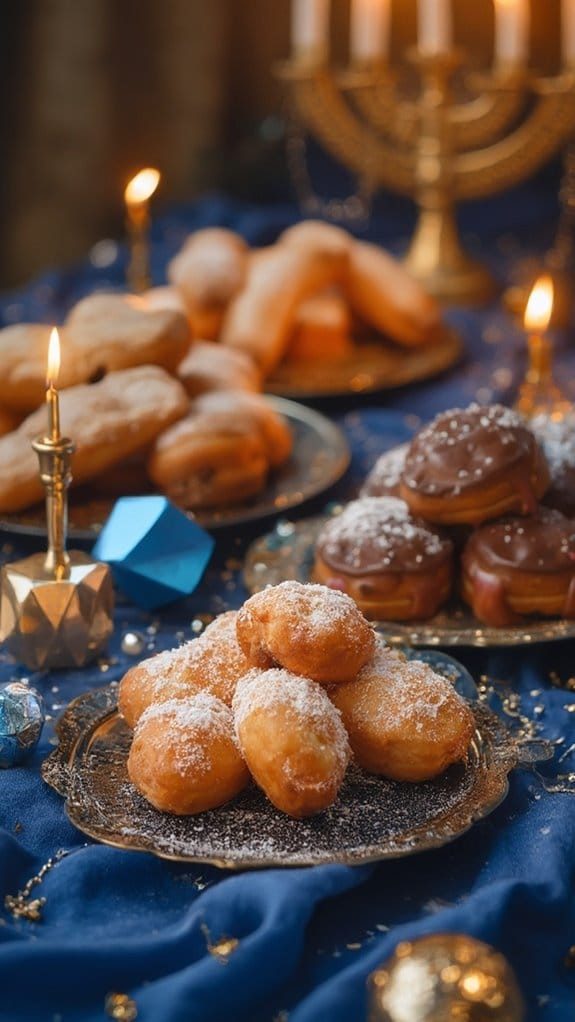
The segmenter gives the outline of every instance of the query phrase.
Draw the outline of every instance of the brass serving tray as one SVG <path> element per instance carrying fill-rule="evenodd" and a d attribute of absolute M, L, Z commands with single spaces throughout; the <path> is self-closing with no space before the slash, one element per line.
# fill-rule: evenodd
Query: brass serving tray
<path fill-rule="evenodd" d="M 211 529 L 232 526 L 258 520 L 293 508 L 324 491 L 340 479 L 349 465 L 350 451 L 344 434 L 338 426 L 316 410 L 279 397 L 267 397 L 271 407 L 285 417 L 292 431 L 294 442 L 291 456 L 287 463 L 271 473 L 264 489 L 255 498 L 240 504 L 185 513 L 204 528 Z M 69 496 L 69 539 L 95 541 L 110 513 L 117 497 L 98 495 L 96 491 L 84 487 L 76 491 L 72 489 Z M 0 520 L 0 530 L 17 535 L 45 535 L 45 511 L 43 503 L 21 512 L 5 515 Z"/>
<path fill-rule="evenodd" d="M 94 839 L 124 849 L 146 851 L 167 859 L 207 863 L 226 868 L 296 867 L 330 863 L 355 864 L 404 856 L 440 846 L 460 836 L 476 821 L 488 815 L 504 798 L 508 789 L 508 773 L 519 761 L 519 746 L 496 715 L 478 700 L 470 703 L 475 720 L 475 731 L 466 760 L 449 768 L 435 780 L 414 784 L 393 782 L 350 767 L 335 804 L 309 819 L 292 819 L 277 810 L 254 784 L 228 804 L 195 816 L 175 816 L 156 811 L 130 783 L 126 767 L 132 733 L 116 710 L 117 684 L 87 692 L 71 703 L 58 723 L 59 746 L 43 763 L 43 778 L 64 797 L 67 814 L 75 827 Z M 427 657 L 442 657 L 436 650 Z"/>
<path fill-rule="evenodd" d="M 410 348 L 389 342 L 382 335 L 374 339 L 358 340 L 350 354 L 342 358 L 309 360 L 284 360 L 264 383 L 268 392 L 296 399 L 324 398 L 392 389 L 415 382 L 431 378 L 455 365 L 463 355 L 462 340 L 454 329 L 446 325 L 442 332 L 431 343 Z"/>

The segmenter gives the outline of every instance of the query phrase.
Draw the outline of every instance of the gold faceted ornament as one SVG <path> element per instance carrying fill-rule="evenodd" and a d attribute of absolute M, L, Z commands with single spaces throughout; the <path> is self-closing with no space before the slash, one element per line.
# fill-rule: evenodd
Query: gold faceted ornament
<path fill-rule="evenodd" d="M 409 942 L 400 942 L 392 956 L 369 976 L 369 1022 L 487 1022 L 522 1022 L 525 1017 L 524 1005 L 513 971 L 504 956 L 492 947 L 466 935 L 450 934 L 437 934 Z"/>
<path fill-rule="evenodd" d="M 65 578 L 57 578 L 45 568 L 45 554 L 40 554 L 3 566 L 1 578 L 0 637 L 17 661 L 35 671 L 49 667 L 79 667 L 93 659 L 102 651 L 112 631 L 114 598 L 111 572 L 107 565 L 96 561 L 81 551 L 71 551 Z"/>

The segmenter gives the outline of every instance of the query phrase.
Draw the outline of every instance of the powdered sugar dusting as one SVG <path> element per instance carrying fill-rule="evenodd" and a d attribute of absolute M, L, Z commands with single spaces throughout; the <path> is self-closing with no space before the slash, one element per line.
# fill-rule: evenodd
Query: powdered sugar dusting
<path fill-rule="evenodd" d="M 397 489 L 401 479 L 404 467 L 408 444 L 403 444 L 380 455 L 368 475 L 360 492 L 360 496 L 377 496 L 390 494 Z"/>
<path fill-rule="evenodd" d="M 381 570 L 405 570 L 407 552 L 410 559 L 426 568 L 423 558 L 444 557 L 451 552 L 452 544 L 421 519 L 413 518 L 405 501 L 392 497 L 363 497 L 346 505 L 341 514 L 328 521 L 319 535 L 317 545 L 322 557 L 329 563 L 344 566 L 350 571 Z"/>
<path fill-rule="evenodd" d="M 237 745 L 231 709 L 220 700 L 207 692 L 200 692 L 187 698 L 176 698 L 150 705 L 143 713 L 136 726 L 134 733 L 135 741 L 147 730 L 150 722 L 156 721 L 165 724 L 165 729 L 162 735 L 158 736 L 158 730 L 154 730 L 154 738 L 159 753 L 163 748 L 169 749 L 178 772 L 182 777 L 192 768 L 201 772 L 209 769 L 211 762 L 209 751 L 210 745 L 215 738 L 230 740 Z"/>

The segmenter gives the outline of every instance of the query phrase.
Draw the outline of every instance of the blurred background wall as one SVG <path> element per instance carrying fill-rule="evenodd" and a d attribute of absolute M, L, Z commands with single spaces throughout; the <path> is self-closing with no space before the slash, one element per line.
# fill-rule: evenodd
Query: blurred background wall
<path fill-rule="evenodd" d="M 289 195 L 281 138 L 283 103 L 281 90 L 272 73 L 273 63 L 289 54 L 290 0 L 3 0 L 0 17 L 0 84 L 3 100 L 0 116 L 4 152 L 0 201 L 0 288 L 22 283 L 41 270 L 81 259 L 96 239 L 122 235 L 122 191 L 129 177 L 144 165 L 157 165 L 164 175 L 157 201 L 193 199 L 216 187 L 248 199 L 266 200 Z M 456 36 L 478 66 L 489 61 L 492 43 L 493 9 L 491 0 L 453 0 Z M 541 68 L 552 68 L 558 57 L 559 0 L 532 0 L 532 63 Z M 416 36 L 416 0 L 394 0 L 392 49 L 397 53 Z M 338 61 L 345 61 L 350 0 L 332 0 L 332 53 Z"/>

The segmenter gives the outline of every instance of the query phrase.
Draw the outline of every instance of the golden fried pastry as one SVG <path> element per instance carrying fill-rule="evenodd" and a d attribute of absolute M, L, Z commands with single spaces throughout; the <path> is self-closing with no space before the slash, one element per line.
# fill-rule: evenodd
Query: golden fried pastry
<path fill-rule="evenodd" d="M 412 512 L 432 522 L 447 524 L 465 523 L 475 525 L 507 513 L 529 514 L 534 512 L 538 502 L 550 484 L 549 470 L 543 454 L 532 433 L 515 412 L 500 405 L 482 406 L 474 404 L 465 409 L 454 409 L 439 414 L 412 439 L 406 456 L 400 487 L 400 495 L 408 504 Z"/>
<path fill-rule="evenodd" d="M 367 617 L 377 620 L 421 620 L 433 616 L 451 592 L 453 569 L 453 546 L 451 540 L 424 521 L 411 515 L 405 502 L 394 497 L 363 497 L 346 505 L 340 514 L 329 519 L 321 529 L 316 541 L 312 576 L 315 581 L 347 593 Z"/>
<path fill-rule="evenodd" d="M 260 670 L 254 669 L 239 680 L 233 700 L 233 711 L 237 736 L 242 753 L 254 779 L 277 808 L 293 817 L 308 816 L 329 806 L 335 799 L 344 776 L 350 754 L 348 739 L 339 714 L 322 688 L 314 682 L 283 669 Z"/>
<path fill-rule="evenodd" d="M 238 643 L 236 633 L 236 622 L 237 612 L 231 611 L 217 617 L 198 638 L 189 641 L 177 648 L 156 654 L 131 667 L 121 679 L 118 694 L 118 710 L 131 728 L 135 727 L 143 712 L 151 705 L 173 699 L 186 698 L 200 691 L 207 691 L 230 706 L 238 679 L 250 669 L 250 665 Z"/>
<path fill-rule="evenodd" d="M 19 414 L 8 408 L 0 407 L 0 436 L 11 432 L 17 429 L 23 418 L 22 414 Z"/>
<path fill-rule="evenodd" d="M 168 285 L 154 287 L 142 292 L 139 296 L 148 309 L 166 309 L 179 312 L 188 320 L 188 310 L 182 293 L 175 287 Z M 192 335 L 189 340 L 193 343 Z M 193 324 L 190 321 L 190 330 Z"/>
<path fill-rule="evenodd" d="M 424 290 L 421 285 L 398 260 L 378 246 L 364 241 L 354 241 L 350 250 L 347 294 L 351 307 L 359 317 L 389 338 L 406 347 L 412 347 L 431 342 L 437 338 L 442 328 L 440 307 L 436 300 Z"/>
<path fill-rule="evenodd" d="M 228 412 L 194 412 L 189 414 L 159 436 L 152 449 L 147 465 L 148 472 L 153 482 L 179 506 L 196 509 L 237 504 L 254 496 L 264 487 L 270 467 L 262 435 L 253 422 L 243 421 Z"/>
<path fill-rule="evenodd" d="M 456 692 L 450 682 L 422 661 L 401 659 L 380 643 L 374 657 L 359 673 L 357 679 L 330 689 L 330 696 L 341 713 L 355 759 L 365 770 L 399 781 L 419 782 L 435 777 L 448 766 L 464 757 L 473 735 L 474 721 L 470 708 Z"/>
<path fill-rule="evenodd" d="M 396 447 L 380 455 L 367 476 L 360 490 L 360 497 L 371 496 L 399 496 L 401 478 L 408 448 L 408 443 Z"/>
<path fill-rule="evenodd" d="M 347 261 L 347 251 L 320 252 L 279 244 L 257 253 L 257 258 L 251 258 L 245 286 L 230 303 L 224 319 L 220 340 L 225 344 L 246 352 L 253 358 L 266 377 L 284 357 L 289 345 L 297 309 L 305 298 L 341 281 Z"/>
<path fill-rule="evenodd" d="M 251 596 L 239 610 L 236 624 L 238 641 L 249 661 L 255 666 L 263 668 L 279 665 L 294 673 L 324 684 L 334 684 L 352 679 L 373 654 L 375 643 L 374 632 L 352 599 L 344 593 L 319 585 L 286 581 Z"/>
<path fill-rule="evenodd" d="M 237 795 L 248 783 L 249 773 L 237 747 L 231 709 L 206 691 L 187 698 L 171 700 L 150 706 L 141 717 L 135 731 L 127 762 L 128 775 L 133 784 L 154 807 L 162 811 L 184 815 L 199 813 L 222 804 Z"/>
<path fill-rule="evenodd" d="M 252 424 L 259 432 L 263 440 L 269 464 L 275 469 L 286 462 L 292 452 L 293 438 L 289 424 L 285 417 L 275 410 L 268 399 L 262 395 L 235 389 L 210 392 L 199 396 L 191 405 L 192 413 L 226 414 L 235 419 Z"/>
<path fill-rule="evenodd" d="M 397 342 L 409 347 L 432 341 L 441 330 L 441 315 L 439 305 L 395 258 L 378 246 L 367 242 L 358 241 L 341 228 L 315 220 L 307 220 L 287 229 L 280 237 L 280 243 L 313 252 L 346 251 L 346 271 L 342 280 L 342 290 L 353 312 L 363 321 Z"/>
<path fill-rule="evenodd" d="M 174 370 L 188 350 L 190 338 L 189 328 L 185 317 L 177 311 L 164 309 L 150 310 L 139 296 L 97 293 L 82 299 L 70 312 L 61 331 L 62 362 L 59 377 L 59 387 L 64 388 L 96 380 L 112 371 L 149 364 Z M 36 324 L 19 324 L 0 330 L 0 402 L 17 411 L 29 412 L 39 406 L 45 398 L 46 367 L 50 327 Z"/>
<path fill-rule="evenodd" d="M 98 383 L 67 388 L 60 396 L 60 410 L 62 433 L 73 437 L 76 449 L 72 459 L 73 484 L 77 484 L 95 477 L 108 468 L 146 448 L 161 431 L 186 412 L 188 405 L 188 398 L 181 384 L 158 366 L 144 366 L 111 373 Z M 46 435 L 48 422 L 46 407 L 42 406 L 24 420 L 17 430 L 0 438 L 0 511 L 11 512 L 30 506 L 44 497 L 44 490 L 39 477 L 37 457 L 29 442 L 38 435 Z"/>
<path fill-rule="evenodd" d="M 225 310 L 232 299 L 243 287 L 247 273 L 249 250 L 244 240 L 237 234 L 225 228 L 214 227 L 201 229 L 190 235 L 182 248 L 168 265 L 167 274 L 169 281 L 183 296 L 193 328 L 194 337 L 205 340 L 216 340 L 219 334 Z"/>
<path fill-rule="evenodd" d="M 462 554 L 462 595 L 480 621 L 498 627 L 516 624 L 531 615 L 575 617 L 575 523 L 556 510 L 541 507 L 533 516 L 522 518 L 510 517 L 484 524 L 470 535 Z"/>
<path fill-rule="evenodd" d="M 231 390 L 260 391 L 262 386 L 261 375 L 252 358 L 243 351 L 209 341 L 197 341 L 177 368 L 177 375 L 192 398 L 209 391 Z"/>
<path fill-rule="evenodd" d="M 286 359 L 299 361 L 320 360 L 328 362 L 340 359 L 352 353 L 353 345 L 351 334 L 351 315 L 348 303 L 341 294 L 333 291 L 310 296 L 296 310 L 293 330 L 286 355 Z"/>

